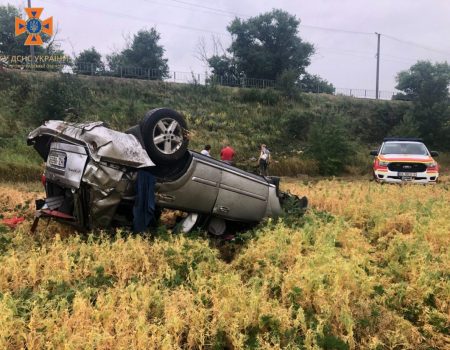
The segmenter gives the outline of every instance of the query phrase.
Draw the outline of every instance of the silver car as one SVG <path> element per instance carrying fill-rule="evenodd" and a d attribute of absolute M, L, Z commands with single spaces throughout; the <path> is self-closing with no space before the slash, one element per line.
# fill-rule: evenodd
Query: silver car
<path fill-rule="evenodd" d="M 228 222 L 256 223 L 267 217 L 275 217 L 281 214 L 283 204 L 287 201 L 305 209 L 308 200 L 279 191 L 279 178 L 261 176 L 253 174 L 188 149 L 189 135 L 184 117 L 172 109 L 160 108 L 148 112 L 140 124 L 122 133 L 108 128 L 102 122 L 74 123 L 52 120 L 31 132 L 28 137 L 28 144 L 33 146 L 46 162 L 43 178 L 47 198 L 37 201 L 37 217 L 51 217 L 86 230 L 119 226 L 132 226 L 137 217 L 136 208 L 139 196 L 141 202 L 154 197 L 156 209 L 166 208 L 179 210 L 189 213 L 181 224 L 181 230 L 187 232 L 200 222 L 212 233 L 218 235 L 225 234 Z M 155 179 L 154 186 L 147 189 L 143 179 L 144 187 L 138 182 L 147 175 Z"/>

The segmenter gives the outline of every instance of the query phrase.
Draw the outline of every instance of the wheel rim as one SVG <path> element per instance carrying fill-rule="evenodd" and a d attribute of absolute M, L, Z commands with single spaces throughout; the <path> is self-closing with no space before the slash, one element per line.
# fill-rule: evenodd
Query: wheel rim
<path fill-rule="evenodd" d="M 176 152 L 182 146 L 183 142 L 183 130 L 179 123 L 175 120 L 171 118 L 164 118 L 157 122 L 153 130 L 153 142 L 160 152 L 164 154 L 172 154 Z"/>

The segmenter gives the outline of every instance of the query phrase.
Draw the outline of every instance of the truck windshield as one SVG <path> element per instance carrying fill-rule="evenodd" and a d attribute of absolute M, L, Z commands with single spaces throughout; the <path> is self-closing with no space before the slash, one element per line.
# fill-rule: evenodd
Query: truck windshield
<path fill-rule="evenodd" d="M 428 151 L 424 144 L 416 142 L 388 142 L 384 144 L 384 145 L 380 153 L 383 154 L 403 154 L 424 155 L 429 155 Z"/>

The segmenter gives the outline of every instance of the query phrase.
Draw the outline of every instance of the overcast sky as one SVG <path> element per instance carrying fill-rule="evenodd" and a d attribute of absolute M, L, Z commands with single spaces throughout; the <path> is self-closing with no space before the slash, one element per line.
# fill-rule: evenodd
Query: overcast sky
<path fill-rule="evenodd" d="M 381 42 L 380 90 L 394 90 L 396 73 L 407 69 L 418 60 L 445 61 L 450 62 L 450 0 L 254 0 L 129 0 L 125 1 L 103 0 L 32 0 L 32 7 L 44 7 L 42 18 L 53 16 L 54 22 L 58 25 L 62 48 L 71 55 L 93 46 L 104 55 L 123 48 L 125 44 L 124 37 L 144 28 L 156 27 L 161 35 L 161 43 L 165 49 L 171 71 L 205 72 L 205 65 L 196 58 L 196 50 L 200 37 L 204 38 L 212 52 L 212 36 L 218 36 L 225 47 L 229 46 L 231 38 L 225 28 L 235 16 L 246 18 L 277 8 L 287 11 L 301 20 L 299 36 L 315 45 L 316 52 L 307 71 L 319 75 L 339 88 L 375 89 L 376 47 L 376 32 L 382 33 Z M 26 1 L 0 0 L 0 4 L 11 4 L 26 8 Z"/>

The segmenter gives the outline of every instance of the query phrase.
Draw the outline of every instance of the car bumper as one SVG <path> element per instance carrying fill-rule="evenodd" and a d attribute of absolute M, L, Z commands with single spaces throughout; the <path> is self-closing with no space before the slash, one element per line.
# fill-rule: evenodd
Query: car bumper
<path fill-rule="evenodd" d="M 440 175 L 436 172 L 421 172 L 415 173 L 415 176 L 408 177 L 406 176 L 399 176 L 398 172 L 386 170 L 374 170 L 374 177 L 377 182 L 388 183 L 404 183 L 406 182 L 424 184 L 435 183 Z"/>

